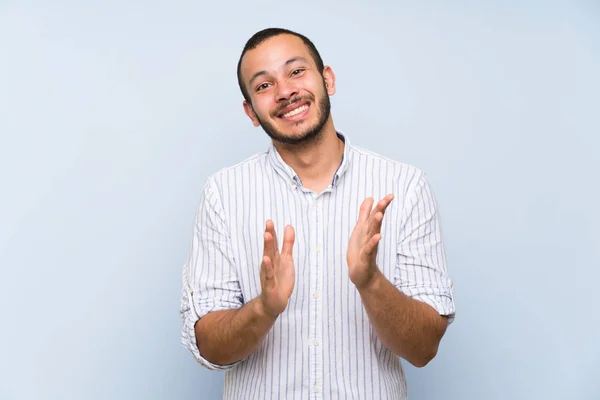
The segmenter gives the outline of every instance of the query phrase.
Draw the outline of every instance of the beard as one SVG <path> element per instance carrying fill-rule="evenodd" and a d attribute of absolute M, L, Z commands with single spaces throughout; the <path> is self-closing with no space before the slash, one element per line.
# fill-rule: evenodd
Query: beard
<path fill-rule="evenodd" d="M 331 106 L 329 97 L 324 84 L 322 95 L 320 100 L 317 105 L 312 96 L 308 97 L 296 97 L 280 107 L 279 110 L 299 101 L 306 100 L 312 100 L 312 103 L 317 107 L 317 121 L 312 125 L 307 126 L 301 131 L 294 134 L 286 133 L 276 129 L 274 125 L 267 121 L 262 120 L 260 116 L 255 111 L 255 114 L 261 126 L 271 139 L 278 142 L 290 145 L 297 145 L 305 143 L 319 137 L 325 124 L 329 118 Z M 296 124 L 297 126 L 306 124 L 305 120 Z M 279 114 L 279 111 L 273 114 L 275 116 Z"/>

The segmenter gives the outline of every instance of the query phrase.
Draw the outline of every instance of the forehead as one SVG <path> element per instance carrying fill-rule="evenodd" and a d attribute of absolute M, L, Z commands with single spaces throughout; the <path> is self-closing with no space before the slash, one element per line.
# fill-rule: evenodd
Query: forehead
<path fill-rule="evenodd" d="M 242 60 L 241 67 L 241 73 L 246 82 L 256 71 L 274 71 L 279 69 L 285 65 L 285 62 L 294 57 L 303 57 L 311 63 L 314 63 L 313 59 L 308 48 L 301 39 L 293 35 L 287 34 L 282 34 L 269 38 L 253 49 L 246 52 Z"/>

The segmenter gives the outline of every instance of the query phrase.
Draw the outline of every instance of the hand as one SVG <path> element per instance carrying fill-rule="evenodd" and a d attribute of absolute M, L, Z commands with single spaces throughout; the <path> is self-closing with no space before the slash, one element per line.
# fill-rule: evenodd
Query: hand
<path fill-rule="evenodd" d="M 261 286 L 260 303 L 264 312 L 271 317 L 275 318 L 285 310 L 294 287 L 295 281 L 295 272 L 292 251 L 295 238 L 295 233 L 292 226 L 286 226 L 284 233 L 284 243 L 280 253 L 273 222 L 269 219 L 266 224 L 266 229 L 264 235 L 264 250 L 260 273 Z"/>
<path fill-rule="evenodd" d="M 379 270 L 376 264 L 376 260 L 378 244 L 381 238 L 380 230 L 384 214 L 387 207 L 395 197 L 391 194 L 389 194 L 378 202 L 375 208 L 371 211 L 374 201 L 372 197 L 365 199 L 361 205 L 358 220 L 350 238 L 347 251 L 347 260 L 349 271 L 349 277 L 358 289 L 366 287 Z"/>

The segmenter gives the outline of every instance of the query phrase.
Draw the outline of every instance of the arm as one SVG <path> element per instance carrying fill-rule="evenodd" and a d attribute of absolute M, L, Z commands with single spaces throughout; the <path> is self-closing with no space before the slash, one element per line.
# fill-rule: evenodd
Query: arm
<path fill-rule="evenodd" d="M 210 179 L 205 186 L 196 214 L 193 238 L 189 256 L 182 275 L 183 285 L 180 314 L 183 320 L 182 342 L 201 365 L 213 370 L 228 370 L 254 352 L 260 344 L 278 316 L 285 309 L 294 284 L 294 269 L 292 255 L 294 236 L 293 227 L 286 228 L 282 253 L 278 252 L 276 235 L 272 221 L 268 221 L 264 235 L 265 247 L 260 269 L 261 295 L 245 305 L 237 275 L 236 260 L 232 257 L 233 253 L 224 211 L 214 182 Z"/>
<path fill-rule="evenodd" d="M 273 221 L 268 220 L 264 236 L 264 252 L 260 270 L 261 286 L 261 295 L 238 309 L 217 311 L 210 313 L 195 323 L 195 335 L 200 354 L 204 358 L 213 363 L 222 365 L 232 364 L 244 359 L 256 350 L 278 317 L 285 309 L 292 292 L 295 278 L 292 251 L 294 240 L 294 229 L 290 226 L 285 228 L 283 250 L 279 253 Z"/>
<path fill-rule="evenodd" d="M 267 315 L 261 303 L 258 297 L 238 309 L 232 310 L 222 310 L 209 313 L 195 323 L 195 332 L 197 344 L 201 356 L 212 363 L 220 365 L 226 365 L 233 364 L 246 358 L 256 350 L 274 323 L 277 317 Z"/>
<path fill-rule="evenodd" d="M 368 199 L 363 202 L 358 222 L 349 247 L 349 266 L 351 279 L 357 287 L 370 321 L 378 337 L 385 346 L 417 367 L 425 366 L 436 354 L 438 347 L 448 325 L 454 319 L 454 305 L 450 281 L 448 277 L 438 215 L 433 195 L 423 175 L 414 187 L 410 188 L 401 217 L 402 226 L 398 242 L 396 270 L 393 281 L 388 280 L 376 265 L 377 245 L 381 238 L 380 231 L 385 210 L 394 197 L 389 195 L 382 199 L 371 213 L 373 199 Z"/>
<path fill-rule="evenodd" d="M 423 367 L 436 355 L 439 343 L 447 328 L 447 318 L 438 314 L 432 307 L 420 301 L 411 298 L 401 292 L 377 269 L 370 283 L 358 290 L 376 335 L 385 346 L 417 367 Z"/>

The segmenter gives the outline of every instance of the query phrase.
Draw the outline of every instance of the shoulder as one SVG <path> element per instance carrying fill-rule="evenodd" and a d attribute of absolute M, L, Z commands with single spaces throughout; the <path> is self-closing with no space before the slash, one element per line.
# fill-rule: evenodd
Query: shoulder
<path fill-rule="evenodd" d="M 238 189 L 243 186 L 244 180 L 248 180 L 252 170 L 257 170 L 257 166 L 264 162 L 268 151 L 258 152 L 237 163 L 229 166 L 220 168 L 211 174 L 204 180 L 199 199 L 196 207 L 198 213 L 205 209 L 209 209 L 218 214 L 224 219 L 224 213 L 226 209 L 224 203 L 229 198 L 239 198 L 240 196 Z"/>
<path fill-rule="evenodd" d="M 205 189 L 214 190 L 222 192 L 223 188 L 233 188 L 237 186 L 241 186 L 242 182 L 249 179 L 252 174 L 264 167 L 267 160 L 268 150 L 256 153 L 237 163 L 220 169 L 209 175 L 206 181 Z"/>
<path fill-rule="evenodd" d="M 410 191 L 420 182 L 424 181 L 426 178 L 424 170 L 419 167 L 390 157 L 378 152 L 356 145 L 352 145 L 350 150 L 353 160 L 354 168 L 363 169 L 376 169 L 379 174 L 384 174 L 402 186 L 406 191 Z"/>

